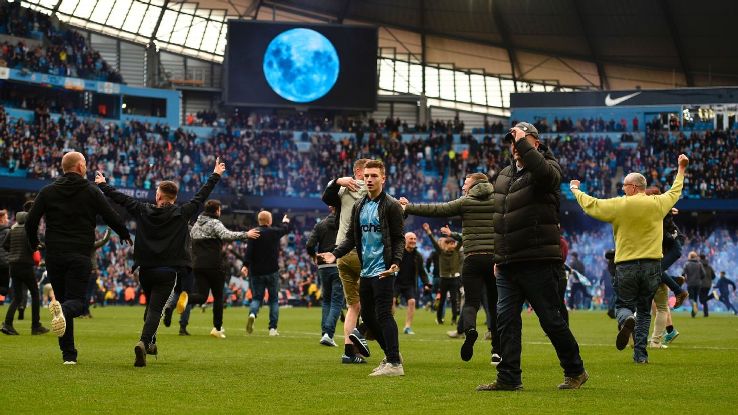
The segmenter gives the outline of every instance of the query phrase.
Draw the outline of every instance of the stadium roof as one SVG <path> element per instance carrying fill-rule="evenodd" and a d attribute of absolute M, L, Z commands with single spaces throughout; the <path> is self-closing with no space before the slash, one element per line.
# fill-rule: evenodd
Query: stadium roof
<path fill-rule="evenodd" d="M 446 65 L 456 68 L 475 69 L 520 81 L 535 81 L 579 88 L 601 88 L 610 89 L 724 85 L 738 85 L 738 53 L 734 26 L 738 20 L 738 1 L 714 0 L 691 1 L 680 0 L 201 0 L 196 2 L 177 0 L 24 0 L 23 4 L 57 14 L 62 21 L 143 43 L 153 41 L 168 50 L 217 61 L 221 60 L 225 50 L 227 19 L 236 18 L 267 20 L 372 24 L 380 26 L 380 47 L 383 56 L 405 55 L 405 60 Z"/>
<path fill-rule="evenodd" d="M 738 83 L 738 50 L 735 43 L 735 26 L 738 21 L 738 2 L 721 0 L 688 1 L 684 0 L 372 0 L 201 0 L 200 7 L 218 7 L 243 16 L 255 16 L 260 9 L 274 8 L 278 11 L 337 22 L 353 21 L 371 23 L 418 33 L 505 49 L 515 68 L 516 77 L 525 78 L 527 65 L 520 52 L 591 62 L 597 66 L 597 86 L 608 86 L 608 65 L 672 72 L 677 84 L 690 86 Z"/>

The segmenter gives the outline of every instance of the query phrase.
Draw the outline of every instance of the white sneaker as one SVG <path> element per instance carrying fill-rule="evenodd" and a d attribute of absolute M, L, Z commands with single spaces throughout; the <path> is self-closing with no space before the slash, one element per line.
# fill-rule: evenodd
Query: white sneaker
<path fill-rule="evenodd" d="M 331 347 L 337 347 L 337 346 L 334 340 L 331 337 L 330 338 L 326 332 L 322 337 L 320 341 L 320 344 Z"/>
<path fill-rule="evenodd" d="M 247 333 L 251 334 L 253 331 L 253 327 L 254 321 L 256 317 L 253 313 L 250 313 L 248 317 L 246 329 Z"/>
<path fill-rule="evenodd" d="M 65 365 L 77 365 L 77 362 L 75 361 L 66 361 L 62 364 Z"/>
<path fill-rule="evenodd" d="M 226 338 L 226 336 L 224 332 L 225 331 L 222 327 L 220 331 L 215 328 L 215 327 L 211 330 L 210 335 L 217 338 L 224 339 Z"/>
<path fill-rule="evenodd" d="M 61 337 L 65 334 L 66 328 L 66 321 L 63 312 L 61 304 L 57 301 L 52 301 L 50 304 L 49 309 L 52 315 L 51 328 L 54 333 L 59 337 Z"/>
<path fill-rule="evenodd" d="M 404 376 L 404 371 L 403 367 L 401 363 L 395 364 L 387 363 L 382 366 L 382 368 L 369 374 L 369 376 Z"/>
<path fill-rule="evenodd" d="M 269 330 L 269 336 L 279 336 L 279 332 L 274 328 L 270 329 Z"/>
<path fill-rule="evenodd" d="M 371 373 L 374 373 L 383 369 L 383 368 L 387 363 L 387 357 L 383 358 L 379 365 L 373 369 Z"/>

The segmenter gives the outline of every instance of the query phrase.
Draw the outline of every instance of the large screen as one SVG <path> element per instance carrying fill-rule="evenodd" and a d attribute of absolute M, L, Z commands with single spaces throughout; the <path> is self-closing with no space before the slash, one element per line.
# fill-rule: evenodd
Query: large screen
<path fill-rule="evenodd" d="M 227 105 L 246 106 L 302 107 L 332 109 L 372 110 L 376 109 L 377 81 L 377 31 L 376 27 L 261 22 L 255 21 L 229 20 L 227 48 L 225 59 L 225 77 L 224 100 Z"/>

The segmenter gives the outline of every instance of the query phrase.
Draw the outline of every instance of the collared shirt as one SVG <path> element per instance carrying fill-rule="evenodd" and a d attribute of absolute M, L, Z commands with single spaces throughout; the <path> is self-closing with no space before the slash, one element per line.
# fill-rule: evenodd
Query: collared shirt
<path fill-rule="evenodd" d="M 378 214 L 379 201 L 367 200 L 360 212 L 359 219 L 359 223 L 361 227 L 362 263 L 361 277 L 365 277 L 369 278 L 377 276 L 386 270 L 384 259 L 384 249 L 380 221 Z"/>

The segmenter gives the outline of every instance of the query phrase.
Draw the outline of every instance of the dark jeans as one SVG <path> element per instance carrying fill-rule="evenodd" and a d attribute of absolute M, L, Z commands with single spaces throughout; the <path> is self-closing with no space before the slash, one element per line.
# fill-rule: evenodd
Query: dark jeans
<path fill-rule="evenodd" d="M 636 320 L 634 336 L 635 346 L 633 356 L 635 360 L 647 359 L 648 355 L 646 347 L 649 328 L 651 320 L 651 305 L 658 286 L 661 281 L 661 260 L 637 260 L 616 264 L 616 275 L 613 284 L 617 294 L 616 305 L 616 317 L 620 328 L 627 318 L 636 314 Z"/>
<path fill-rule="evenodd" d="M 140 340 L 147 346 L 156 342 L 156 335 L 160 321 L 163 315 L 163 311 L 167 301 L 174 288 L 177 279 L 183 272 L 179 269 L 164 267 L 141 269 L 139 272 L 139 279 L 146 298 L 146 307 L 144 315 L 144 324 Z"/>
<path fill-rule="evenodd" d="M 567 285 L 568 285 L 568 278 L 566 272 L 562 266 L 560 269 L 556 269 L 556 272 L 554 276 L 555 281 L 557 285 L 557 292 L 560 299 L 559 310 L 567 325 L 569 324 L 569 316 L 567 306 L 565 301 Z"/>
<path fill-rule="evenodd" d="M 584 285 L 580 282 L 574 282 L 571 284 L 570 291 L 568 301 L 570 308 L 575 309 L 588 309 L 591 302 L 591 296 Z M 576 294 L 580 294 L 579 298 Z"/>
<path fill-rule="evenodd" d="M 681 257 L 681 250 L 682 246 L 680 242 L 675 241 L 668 250 L 664 251 L 664 256 L 661 262 L 661 268 L 662 272 L 661 277 L 661 282 L 667 285 L 672 292 L 677 295 L 684 291 L 675 281 L 671 276 L 665 272 Z"/>
<path fill-rule="evenodd" d="M 222 270 L 216 269 L 204 269 L 194 269 L 195 281 L 197 288 L 197 292 L 192 292 L 189 297 L 188 304 L 206 304 L 210 290 L 214 298 L 213 305 L 213 326 L 218 330 L 222 329 L 224 301 L 225 274 Z"/>
<path fill-rule="evenodd" d="M 65 361 L 77 361 L 77 352 L 74 341 L 74 319 L 82 314 L 86 297 L 87 287 L 91 270 L 91 261 L 89 256 L 74 253 L 54 254 L 48 253 L 46 260 L 47 272 L 55 294 L 56 300 L 61 303 L 63 314 L 66 320 L 66 330 L 64 336 L 60 337 L 58 341 L 62 352 L 62 356 Z"/>
<path fill-rule="evenodd" d="M 320 278 L 322 286 L 322 312 L 321 327 L 322 333 L 328 334 L 329 337 L 333 338 L 335 333 L 336 325 L 342 309 L 344 301 L 343 287 L 340 279 L 337 266 L 318 269 L 318 274 Z"/>
<path fill-rule="evenodd" d="M 12 326 L 15 312 L 21 305 L 21 300 L 25 302 L 25 297 L 22 293 L 26 288 L 31 292 L 32 306 L 32 327 L 35 328 L 41 326 L 40 321 L 40 298 L 38 286 L 33 269 L 33 265 L 17 264 L 11 264 L 10 269 L 10 273 L 15 293 L 6 314 L 5 320 L 5 324 Z M 25 306 L 24 302 L 22 305 Z"/>
<path fill-rule="evenodd" d="M 450 293 L 450 297 L 452 312 L 452 320 L 456 321 L 460 312 L 459 308 L 460 294 L 460 287 L 459 278 L 440 278 L 440 300 L 437 312 L 437 320 L 439 321 L 443 320 L 445 311 L 446 296 Z"/>
<path fill-rule="evenodd" d="M 499 336 L 494 335 L 497 331 L 497 309 L 496 305 L 498 301 L 498 287 L 494 280 L 494 266 L 493 255 L 489 254 L 481 254 L 477 255 L 467 255 L 464 259 L 462 271 L 465 296 L 465 301 L 462 312 L 463 326 L 463 330 L 476 329 L 476 318 L 481 302 L 482 290 L 486 290 L 487 299 L 490 315 L 487 323 L 490 330 L 493 334 L 492 339 L 493 353 L 499 353 L 500 347 Z"/>
<path fill-rule="evenodd" d="M 392 313 L 395 276 L 382 278 L 376 277 L 369 278 L 361 277 L 359 290 L 361 307 L 361 316 L 384 352 L 389 363 L 400 363 L 398 331 L 397 325 Z"/>
<path fill-rule="evenodd" d="M 732 304 L 730 300 L 730 296 L 729 292 L 725 292 L 725 293 L 721 292 L 719 298 L 722 303 L 726 306 L 728 312 L 733 312 L 738 315 L 738 308 L 734 305 Z"/>
<path fill-rule="evenodd" d="M 497 333 L 500 340 L 502 361 L 497 367 L 497 380 L 503 384 L 522 384 L 520 366 L 522 325 L 521 310 L 523 303 L 527 300 L 536 312 L 539 322 L 555 349 L 565 376 L 573 377 L 581 374 L 584 369 L 577 342 L 560 312 L 561 300 L 558 293 L 557 279 L 561 263 L 552 262 L 525 262 L 498 266 L 497 283 L 499 298 L 497 305 Z"/>
<path fill-rule="evenodd" d="M 250 313 L 257 316 L 261 305 L 263 302 L 265 289 L 268 293 L 269 297 L 269 329 L 276 329 L 278 324 L 279 312 L 279 272 L 263 275 L 255 275 L 250 277 L 252 294 L 253 296 L 250 305 Z"/>
<path fill-rule="evenodd" d="M 709 316 L 709 301 L 713 298 L 711 294 L 711 287 L 700 287 L 699 296 L 699 300 L 703 307 L 703 313 L 705 317 Z"/>

